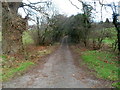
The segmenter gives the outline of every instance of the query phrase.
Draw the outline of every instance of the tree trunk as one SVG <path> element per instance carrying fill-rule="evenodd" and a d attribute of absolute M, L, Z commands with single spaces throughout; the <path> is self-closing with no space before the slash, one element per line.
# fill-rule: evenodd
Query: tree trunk
<path fill-rule="evenodd" d="M 120 56 L 120 23 L 118 22 L 117 21 L 117 14 L 113 13 L 113 23 L 116 28 L 117 32 L 118 45 L 119 54 Z"/>
<path fill-rule="evenodd" d="M 118 48 L 120 54 L 120 26 L 117 31 L 117 35 L 118 41 Z"/>
<path fill-rule="evenodd" d="M 20 4 L 21 4 L 20 2 L 10 3 L 5 2 L 5 3 L 2 4 L 2 44 L 3 54 L 10 54 L 15 53 L 19 51 L 23 50 L 22 41 L 22 34 L 25 29 L 26 31 L 26 21 L 28 20 L 23 19 L 19 14 L 18 16 L 17 11 L 18 9 Z"/>

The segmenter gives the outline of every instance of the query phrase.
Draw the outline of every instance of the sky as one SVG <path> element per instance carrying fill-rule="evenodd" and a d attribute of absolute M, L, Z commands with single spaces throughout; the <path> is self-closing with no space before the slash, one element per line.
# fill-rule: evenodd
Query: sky
<path fill-rule="evenodd" d="M 53 0 L 54 3 L 60 11 L 60 13 L 67 14 L 65 15 L 71 16 L 72 14 L 76 15 L 74 14 L 81 13 L 81 10 L 79 10 L 82 9 L 82 4 L 76 0 L 70 0 L 76 5 L 81 9 L 79 9 L 78 9 L 69 2 L 69 0 Z"/>
<path fill-rule="evenodd" d="M 74 6 L 71 4 L 69 0 L 52 0 L 54 5 L 55 5 L 55 7 L 58 11 L 59 9 L 59 13 L 62 14 L 69 16 L 79 14 L 77 13 L 82 13 L 82 5 L 79 1 L 78 3 L 78 0 L 71 0 L 73 4 L 74 4 L 78 7 L 80 8 L 78 9 Z M 82 0 L 85 1 L 93 5 L 94 8 L 96 8 L 96 11 L 94 11 L 92 17 L 93 15 L 95 19 L 94 20 L 98 22 L 101 21 L 101 15 L 99 2 L 96 3 L 96 5 L 95 7 L 93 2 L 98 0 Z M 103 16 L 102 20 L 105 21 L 107 17 L 108 18 L 111 20 L 112 20 L 112 13 L 111 8 L 106 8 L 108 9 L 103 8 L 103 12 L 102 16 Z M 119 2 L 120 0 L 102 0 L 105 2 L 103 3 L 111 4 L 113 2 Z M 19 11 L 19 13 L 23 15 L 23 18 L 25 16 L 24 12 L 21 8 Z M 30 0 L 28 1 L 35 2 L 42 1 L 40 0 Z M 27 0 L 23 0 L 23 2 L 27 2 Z M 29 24 L 32 24 L 30 21 Z"/>

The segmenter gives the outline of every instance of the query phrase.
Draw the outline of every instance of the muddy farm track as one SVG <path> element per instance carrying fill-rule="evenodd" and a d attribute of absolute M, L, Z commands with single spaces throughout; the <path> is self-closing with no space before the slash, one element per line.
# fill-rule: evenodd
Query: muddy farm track
<path fill-rule="evenodd" d="M 44 64 L 42 69 L 41 67 L 35 68 L 31 71 L 33 72 L 29 72 L 25 74 L 24 75 L 12 80 L 8 82 L 3 83 L 3 87 L 6 88 L 85 88 L 100 87 L 101 83 L 97 80 L 94 80 L 88 77 L 83 79 L 81 73 L 85 71 L 79 68 L 74 64 L 74 60 L 71 52 L 68 45 L 67 41 L 67 37 L 64 37 L 62 41 L 61 46 L 53 54 L 46 58 L 47 59 L 45 64 Z M 81 78 L 76 78 L 78 76 Z"/>

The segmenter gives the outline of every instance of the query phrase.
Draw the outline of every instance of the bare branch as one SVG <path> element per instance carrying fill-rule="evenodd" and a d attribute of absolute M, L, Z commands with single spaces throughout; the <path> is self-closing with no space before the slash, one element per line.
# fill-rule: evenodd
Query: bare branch
<path fill-rule="evenodd" d="M 71 0 L 69 0 L 72 5 L 74 6 L 78 9 L 80 8 L 78 7 L 74 4 L 73 3 Z"/>

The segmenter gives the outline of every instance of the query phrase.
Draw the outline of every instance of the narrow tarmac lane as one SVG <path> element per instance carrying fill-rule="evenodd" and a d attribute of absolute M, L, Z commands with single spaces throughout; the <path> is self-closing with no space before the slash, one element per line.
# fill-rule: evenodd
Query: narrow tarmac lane
<path fill-rule="evenodd" d="M 62 43 L 60 47 L 54 54 L 50 55 L 50 56 L 47 61 L 44 65 L 43 69 L 40 69 L 38 68 L 34 70 L 37 72 L 33 73 L 27 73 L 20 77 L 18 77 L 18 78 L 8 82 L 4 83 L 3 82 L 3 87 L 6 88 L 88 88 L 93 87 L 90 84 L 84 83 L 80 80 L 78 80 L 74 77 L 76 73 L 77 73 L 79 69 L 74 65 L 74 61 L 71 53 L 69 49 L 69 47 L 67 43 L 67 37 L 64 37 L 62 41 Z"/>

